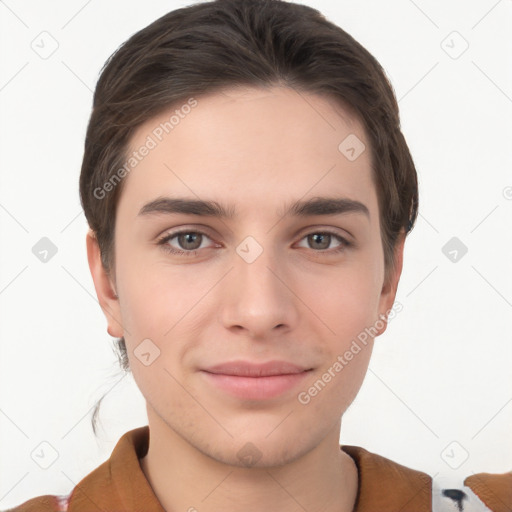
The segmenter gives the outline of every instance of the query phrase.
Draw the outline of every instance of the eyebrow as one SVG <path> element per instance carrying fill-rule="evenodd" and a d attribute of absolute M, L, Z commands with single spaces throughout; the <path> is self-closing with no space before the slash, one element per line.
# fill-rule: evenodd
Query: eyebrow
<path fill-rule="evenodd" d="M 226 219 L 233 219 L 236 214 L 236 208 L 232 205 L 225 206 L 213 200 L 203 200 L 183 198 L 160 197 L 145 204 L 140 210 L 138 216 L 144 216 L 154 214 L 185 214 Z M 308 200 L 298 200 L 285 207 L 281 216 L 295 216 L 300 217 L 357 213 L 362 214 L 370 218 L 369 208 L 361 202 L 349 198 L 341 197 L 316 197 Z"/>

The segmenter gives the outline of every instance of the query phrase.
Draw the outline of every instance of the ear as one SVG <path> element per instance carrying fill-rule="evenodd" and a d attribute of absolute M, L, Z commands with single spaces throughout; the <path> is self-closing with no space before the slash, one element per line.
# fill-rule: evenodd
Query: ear
<path fill-rule="evenodd" d="M 89 229 L 86 237 L 87 253 L 89 266 L 99 303 L 107 320 L 108 325 L 107 330 L 110 335 L 114 337 L 122 337 L 124 330 L 120 322 L 121 318 L 119 300 L 116 292 L 114 283 L 106 271 L 101 260 L 101 252 L 95 235 L 93 231 Z"/>
<path fill-rule="evenodd" d="M 387 327 L 387 314 L 392 308 L 396 295 L 397 289 L 403 266 L 403 256 L 405 240 L 405 233 L 403 229 L 399 235 L 394 252 L 394 269 L 392 269 L 383 285 L 379 305 L 379 317 L 384 323 L 384 327 L 380 329 L 377 335 L 378 336 L 384 333 Z"/>

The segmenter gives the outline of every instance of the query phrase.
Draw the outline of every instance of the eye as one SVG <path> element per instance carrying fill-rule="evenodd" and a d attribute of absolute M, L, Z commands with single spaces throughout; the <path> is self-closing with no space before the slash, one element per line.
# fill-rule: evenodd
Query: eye
<path fill-rule="evenodd" d="M 319 232 L 313 232 L 306 235 L 302 240 L 305 240 L 307 244 L 307 248 L 311 248 L 316 249 L 316 252 L 323 252 L 330 248 L 329 247 L 333 239 L 339 242 L 337 246 L 329 253 L 335 253 L 340 252 L 353 245 L 347 240 L 336 233 L 328 231 L 321 231 Z"/>
<path fill-rule="evenodd" d="M 162 246 L 164 250 L 173 254 L 192 256 L 197 254 L 197 250 L 205 248 L 203 244 L 204 240 L 209 238 L 206 233 L 199 231 L 188 231 L 184 230 L 179 232 L 169 233 L 157 241 L 157 243 Z M 172 240 L 177 246 L 172 244 Z"/>
<path fill-rule="evenodd" d="M 205 240 L 212 240 L 207 234 L 201 231 L 193 230 L 184 230 L 176 232 L 168 233 L 158 240 L 158 244 L 167 252 L 175 255 L 184 256 L 193 256 L 197 255 L 199 250 L 208 248 L 213 246 L 205 245 Z M 321 253 L 333 254 L 341 252 L 352 246 L 352 243 L 336 233 L 328 231 L 317 231 L 305 235 L 301 240 L 306 242 L 306 248 L 313 249 L 314 252 Z M 330 247 L 333 241 L 337 241 L 338 245 L 333 248 Z"/>

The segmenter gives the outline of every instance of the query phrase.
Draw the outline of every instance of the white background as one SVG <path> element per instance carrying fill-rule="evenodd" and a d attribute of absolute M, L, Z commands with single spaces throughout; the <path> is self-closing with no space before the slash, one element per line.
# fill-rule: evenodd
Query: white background
<path fill-rule="evenodd" d="M 434 476 L 512 471 L 512 156 L 510 145 L 512 130 L 512 0 L 446 1 L 309 0 L 302 2 L 318 9 L 362 43 L 385 67 L 399 100 L 403 130 L 416 163 L 420 184 L 420 217 L 406 244 L 404 269 L 397 296 L 404 309 L 376 342 L 373 358 L 361 392 L 343 419 L 341 443 L 357 445 Z M 64 494 L 108 457 L 122 433 L 147 423 L 144 401 L 130 376 L 121 381 L 106 322 L 96 301 L 85 252 L 86 223 L 79 204 L 78 179 L 93 91 L 104 61 L 124 40 L 165 13 L 189 3 L 173 1 L 61 0 L 51 2 L 6 0 L 0 2 L 0 32 L 2 55 L 0 70 L 0 221 L 2 232 L 0 258 L 0 466 L 0 508 L 6 508 L 41 494 Z M 45 440 L 60 456 L 48 469 L 39 468 L 30 455 Z M 30 47 L 44 30 L 59 43 L 57 51 L 44 60 Z M 31 248 L 44 236 L 57 245 L 58 253 L 45 264 L 35 257 Z M 455 235 L 468 247 L 468 252 L 455 263 L 446 257 L 441 248 Z M 101 408 L 99 437 L 94 436 L 90 425 L 91 407 L 110 388 Z M 455 59 L 464 47 L 463 37 L 470 47 Z"/>

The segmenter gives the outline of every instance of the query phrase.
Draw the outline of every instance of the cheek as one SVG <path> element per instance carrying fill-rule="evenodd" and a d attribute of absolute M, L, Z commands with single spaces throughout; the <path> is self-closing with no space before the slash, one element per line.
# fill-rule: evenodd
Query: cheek
<path fill-rule="evenodd" d="M 322 279 L 317 279 L 312 282 L 306 283 L 308 291 L 303 287 L 303 296 L 308 298 L 306 302 L 317 316 L 319 321 L 323 323 L 325 328 L 337 341 L 337 348 L 341 350 L 346 342 L 374 323 L 378 316 L 378 308 L 381 288 L 375 272 L 378 268 L 372 270 L 371 263 L 362 264 L 339 269 L 339 272 L 331 272 Z"/>
<path fill-rule="evenodd" d="M 186 307 L 189 302 L 188 298 L 197 295 L 198 280 L 190 278 L 185 266 L 173 269 L 170 265 L 166 265 L 161 259 L 148 258 L 145 250 L 134 245 L 133 247 L 120 247 L 118 252 L 121 256 L 117 265 L 117 277 L 119 285 L 119 294 L 121 298 L 121 309 L 124 325 L 131 335 L 137 336 L 161 338 L 171 329 L 178 319 L 186 313 Z"/>
<path fill-rule="evenodd" d="M 181 373 L 181 363 L 185 352 L 200 341 L 200 333 L 205 327 L 205 322 L 213 318 L 211 301 L 214 294 L 209 292 L 220 278 L 205 266 L 202 272 L 197 266 L 191 265 L 172 266 L 161 261 L 139 262 L 134 259 L 120 263 L 119 268 L 120 297 L 122 323 L 125 329 L 125 340 L 131 353 L 146 339 L 151 340 L 160 352 L 156 367 L 165 362 L 166 368 L 175 373 Z"/>

